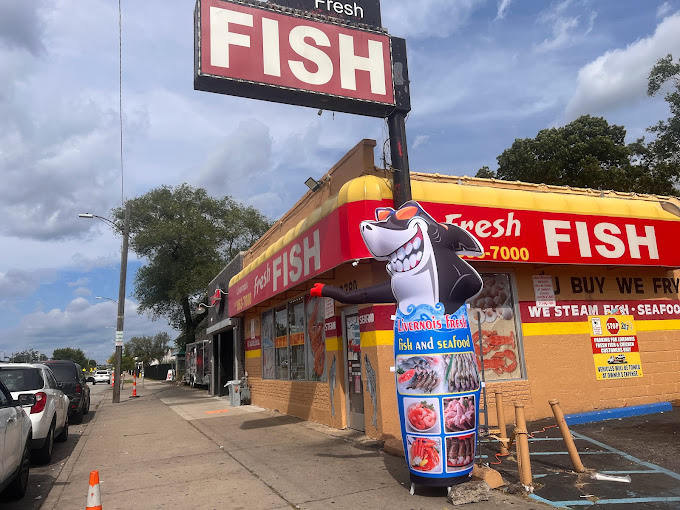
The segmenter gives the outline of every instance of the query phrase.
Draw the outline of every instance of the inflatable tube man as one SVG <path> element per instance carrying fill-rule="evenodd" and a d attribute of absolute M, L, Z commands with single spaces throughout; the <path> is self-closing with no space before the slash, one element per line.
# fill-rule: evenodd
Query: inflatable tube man
<path fill-rule="evenodd" d="M 432 486 L 450 486 L 471 473 L 474 462 L 479 408 L 480 380 L 465 301 L 478 293 L 482 287 L 482 278 L 460 255 L 480 256 L 485 252 L 475 237 L 457 225 L 437 223 L 417 202 L 409 201 L 396 210 L 389 208 L 376 208 L 376 221 L 363 221 L 360 226 L 363 239 L 373 257 L 386 262 L 390 281 L 363 289 L 348 291 L 317 283 L 311 291 L 311 295 L 329 297 L 343 303 L 398 303 L 394 326 L 394 345 L 397 393 L 403 443 L 412 482 Z"/>

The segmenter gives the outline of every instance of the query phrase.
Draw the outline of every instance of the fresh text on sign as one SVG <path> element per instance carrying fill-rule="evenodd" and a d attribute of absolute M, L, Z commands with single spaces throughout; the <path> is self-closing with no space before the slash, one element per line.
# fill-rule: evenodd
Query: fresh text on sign
<path fill-rule="evenodd" d="M 338 14 L 343 14 L 363 19 L 364 17 L 364 10 L 355 1 L 353 4 L 330 0 L 315 0 L 315 7 L 318 9 L 325 9 L 328 11 L 332 11 Z"/>
<path fill-rule="evenodd" d="M 489 238 L 487 237 L 497 238 L 503 236 L 519 237 L 521 230 L 521 222 L 514 218 L 514 212 L 509 212 L 506 218 L 497 219 L 492 222 L 488 220 L 481 220 L 476 222 L 471 220 L 461 220 L 463 214 L 449 214 L 445 216 L 446 223 L 453 224 L 458 226 L 474 234 L 480 238 Z"/>

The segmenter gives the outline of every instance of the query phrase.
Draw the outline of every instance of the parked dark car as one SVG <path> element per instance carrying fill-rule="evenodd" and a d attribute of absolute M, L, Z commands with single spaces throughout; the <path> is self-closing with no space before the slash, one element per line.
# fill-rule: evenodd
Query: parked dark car
<path fill-rule="evenodd" d="M 72 417 L 73 422 L 78 423 L 82 422 L 83 416 L 89 413 L 90 405 L 90 389 L 86 383 L 86 379 L 83 373 L 80 365 L 72 361 L 62 360 L 50 360 L 41 362 L 46 365 L 51 369 L 59 384 L 62 390 L 69 398 L 69 417 Z"/>

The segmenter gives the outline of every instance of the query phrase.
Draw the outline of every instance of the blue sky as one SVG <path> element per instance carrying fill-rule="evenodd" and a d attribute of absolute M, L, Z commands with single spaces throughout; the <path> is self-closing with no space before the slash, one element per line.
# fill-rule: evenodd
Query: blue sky
<path fill-rule="evenodd" d="M 121 182 L 118 95 L 118 2 L 109 0 L 0 2 L 0 233 L 0 356 L 32 347 L 50 355 L 54 347 L 81 347 L 91 357 L 103 362 L 113 351 L 116 306 L 95 296 L 117 298 L 121 240 L 103 223 L 76 217 L 83 211 L 105 216 L 121 203 Z M 662 98 L 646 97 L 646 76 L 656 60 L 670 52 L 680 57 L 680 1 L 594 0 L 382 0 L 382 19 L 390 33 L 407 39 L 413 108 L 406 124 L 411 170 L 473 176 L 483 164 L 496 168 L 496 157 L 517 138 L 532 137 L 542 128 L 562 125 L 584 114 L 600 115 L 628 129 L 628 142 L 645 134 L 645 128 L 670 114 Z M 388 132 L 382 120 L 295 107 L 193 91 L 193 0 L 176 0 L 172 2 L 122 0 L 124 174 L 123 195 L 130 199 L 159 186 L 186 183 L 205 188 L 217 197 L 228 194 L 276 219 L 305 193 L 305 177 L 319 177 L 362 138 L 374 138 L 381 148 Z M 134 272 L 143 262 L 131 256 L 127 289 L 125 338 L 171 330 L 163 321 L 153 322 L 138 313 L 132 293 Z"/>

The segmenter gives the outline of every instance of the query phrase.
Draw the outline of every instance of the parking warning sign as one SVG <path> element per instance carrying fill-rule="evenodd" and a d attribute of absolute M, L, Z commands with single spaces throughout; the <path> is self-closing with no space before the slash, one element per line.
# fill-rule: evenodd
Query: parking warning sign
<path fill-rule="evenodd" d="M 606 316 L 588 316 L 591 327 L 591 339 L 597 380 L 604 380 L 643 377 L 637 338 L 633 316 L 627 315 L 610 315 Z"/>

